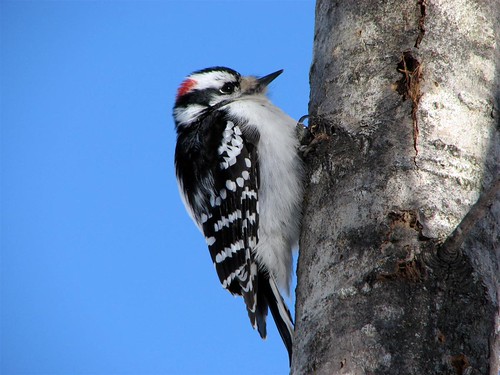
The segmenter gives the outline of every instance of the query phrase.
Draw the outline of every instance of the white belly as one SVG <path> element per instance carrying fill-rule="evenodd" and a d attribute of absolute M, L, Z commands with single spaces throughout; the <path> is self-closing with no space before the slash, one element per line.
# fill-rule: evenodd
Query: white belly
<path fill-rule="evenodd" d="M 245 100 L 239 100 L 232 103 L 228 106 L 231 114 L 249 121 L 247 126 L 257 129 L 260 135 L 257 147 L 259 156 L 260 171 L 259 204 L 259 242 L 256 249 L 256 256 L 271 272 L 280 288 L 289 293 L 292 268 L 292 248 L 296 246 L 300 232 L 301 208 L 303 193 L 303 164 L 297 153 L 298 143 L 296 135 L 296 121 L 287 115 L 263 96 L 258 96 Z"/>

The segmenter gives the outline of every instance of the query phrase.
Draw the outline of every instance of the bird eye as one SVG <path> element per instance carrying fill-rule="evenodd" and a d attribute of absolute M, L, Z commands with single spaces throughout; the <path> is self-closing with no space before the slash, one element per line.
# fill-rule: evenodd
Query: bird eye
<path fill-rule="evenodd" d="M 222 94 L 229 94 L 233 93 L 236 85 L 232 82 L 227 82 L 229 83 L 225 83 L 219 91 Z"/>

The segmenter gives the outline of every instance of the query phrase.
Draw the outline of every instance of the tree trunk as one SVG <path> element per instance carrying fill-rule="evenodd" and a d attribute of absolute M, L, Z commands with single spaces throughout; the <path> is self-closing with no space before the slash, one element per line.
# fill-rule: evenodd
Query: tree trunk
<path fill-rule="evenodd" d="M 317 0 L 313 64 L 310 72 L 311 92 L 309 125 L 315 136 L 315 149 L 308 154 L 308 187 L 305 201 L 296 295 L 296 332 L 291 373 L 298 374 L 498 374 L 500 358 L 499 303 L 500 213 L 500 47 L 500 0 L 331 1 Z"/>

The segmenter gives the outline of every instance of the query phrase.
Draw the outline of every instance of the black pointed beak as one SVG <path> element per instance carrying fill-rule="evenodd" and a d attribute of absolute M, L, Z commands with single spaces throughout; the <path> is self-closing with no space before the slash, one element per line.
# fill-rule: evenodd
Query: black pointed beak
<path fill-rule="evenodd" d="M 284 71 L 282 69 L 267 75 L 263 77 L 257 79 L 259 87 L 261 90 L 263 89 L 267 86 Z"/>

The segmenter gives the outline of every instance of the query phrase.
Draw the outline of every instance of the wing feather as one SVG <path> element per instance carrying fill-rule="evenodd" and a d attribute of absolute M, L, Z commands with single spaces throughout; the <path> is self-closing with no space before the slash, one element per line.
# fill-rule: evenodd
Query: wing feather
<path fill-rule="evenodd" d="M 211 257 L 222 285 L 233 294 L 243 296 L 251 323 L 262 337 L 266 338 L 266 317 L 270 309 L 291 358 L 293 327 L 291 316 L 278 290 L 273 278 L 264 267 L 258 267 L 254 252 L 259 240 L 259 158 L 257 145 L 259 136 L 256 130 L 242 128 L 229 118 L 224 111 L 219 110 L 210 112 L 199 120 L 198 126 L 178 130 L 178 141 L 175 156 L 176 173 L 184 202 L 190 214 L 205 236 Z"/>
<path fill-rule="evenodd" d="M 215 184 L 213 193 L 209 200 L 211 217 L 203 225 L 203 230 L 207 238 L 214 237 L 215 241 L 208 246 L 218 275 L 222 285 L 232 293 L 243 296 L 252 325 L 256 327 L 255 313 L 256 309 L 257 277 L 258 269 L 255 263 L 253 251 L 258 241 L 258 229 L 259 219 L 257 210 L 258 192 L 258 155 L 256 146 L 246 140 L 240 127 L 228 119 L 222 135 L 222 140 L 217 150 L 218 154 L 218 163 L 213 170 Z"/>

